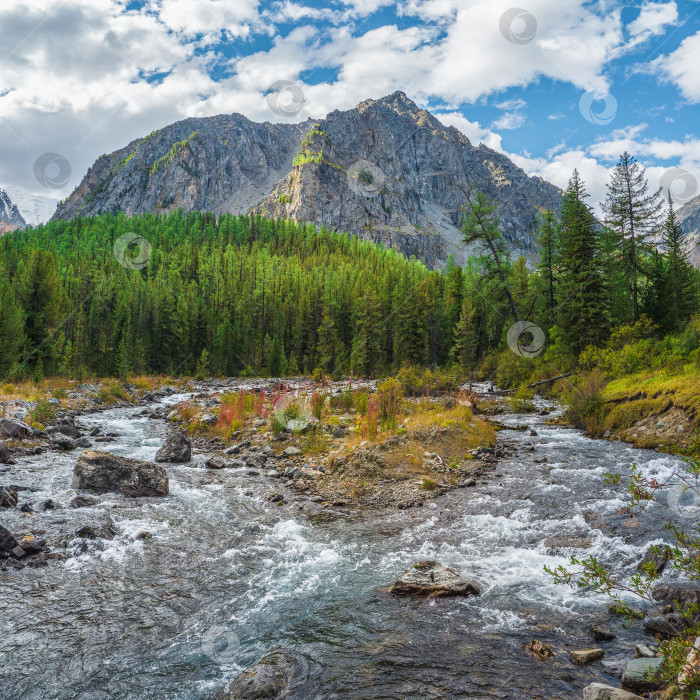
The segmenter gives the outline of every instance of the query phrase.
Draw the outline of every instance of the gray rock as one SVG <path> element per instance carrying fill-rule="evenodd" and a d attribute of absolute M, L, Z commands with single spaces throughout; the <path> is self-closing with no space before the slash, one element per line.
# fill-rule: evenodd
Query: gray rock
<path fill-rule="evenodd" d="M 432 597 L 441 596 L 467 596 L 480 594 L 480 588 L 474 583 L 464 578 L 452 570 L 435 561 L 423 561 L 416 564 L 401 575 L 394 584 L 390 587 L 389 592 L 397 595 L 428 596 Z"/>
<path fill-rule="evenodd" d="M 227 467 L 227 462 L 223 457 L 219 456 L 213 456 L 208 459 L 205 463 L 206 468 L 210 469 L 214 469 L 218 470 Z"/>
<path fill-rule="evenodd" d="M 84 539 L 103 539 L 112 540 L 117 534 L 117 530 L 115 524 L 109 516 L 105 516 L 98 521 L 82 526 L 75 531 L 75 536 Z"/>
<path fill-rule="evenodd" d="M 18 496 L 16 491 L 9 489 L 5 487 L 0 487 L 0 508 L 13 508 L 17 505 L 18 501 Z"/>
<path fill-rule="evenodd" d="M 654 658 L 657 656 L 655 652 L 647 646 L 643 644 L 639 644 L 635 646 L 635 653 L 638 658 Z"/>
<path fill-rule="evenodd" d="M 6 442 L 0 440 L 0 463 L 7 464 L 11 462 L 11 454 L 8 446 Z"/>
<path fill-rule="evenodd" d="M 7 439 L 19 439 L 17 440 L 31 439 L 34 435 L 34 431 L 32 427 L 20 420 L 5 418 L 7 419 L 0 419 L 0 438 Z"/>
<path fill-rule="evenodd" d="M 51 439 L 52 445 L 65 452 L 70 451 L 77 449 L 77 445 L 76 440 L 60 433 L 55 433 Z"/>
<path fill-rule="evenodd" d="M 98 504 L 100 502 L 98 500 L 92 497 L 83 495 L 75 495 L 71 500 L 68 507 L 75 508 L 80 508 L 93 506 Z"/>
<path fill-rule="evenodd" d="M 273 652 L 265 656 L 253 665 L 245 669 L 236 677 L 227 690 L 217 696 L 216 700 L 281 700 L 285 698 L 290 698 L 308 681 L 309 669 L 307 660 L 301 655 L 290 650 L 282 649 Z"/>
<path fill-rule="evenodd" d="M 665 615 L 655 614 L 644 616 L 643 625 L 644 629 L 650 632 L 665 635 L 674 635 L 686 627 L 682 622 L 678 615 L 674 614 Z"/>
<path fill-rule="evenodd" d="M 79 447 L 85 448 L 89 448 L 93 445 L 87 437 L 82 437 L 77 440 L 76 441 L 76 445 Z"/>
<path fill-rule="evenodd" d="M 583 694 L 583 700 L 644 700 L 639 696 L 621 689 L 616 688 L 599 683 L 594 683 L 584 688 Z"/>
<path fill-rule="evenodd" d="M 8 530 L 0 524 L 0 552 L 4 552 L 8 553 L 10 552 L 19 545 L 19 543 L 9 530 Z"/>
<path fill-rule="evenodd" d="M 605 671 L 608 674 L 616 678 L 621 679 L 624 672 L 629 661 L 629 654 L 624 653 L 606 658 L 601 662 L 601 666 Z"/>
<path fill-rule="evenodd" d="M 595 641 L 610 641 L 614 639 L 616 635 L 610 630 L 608 628 L 601 625 L 594 624 L 589 627 L 591 635 Z"/>
<path fill-rule="evenodd" d="M 639 692 L 645 692 L 659 689 L 664 686 L 661 677 L 661 667 L 663 660 L 660 658 L 641 658 L 629 660 L 622 678 L 623 686 Z"/>
<path fill-rule="evenodd" d="M 74 470 L 73 488 L 92 490 L 98 492 L 118 492 L 132 497 L 149 496 L 166 496 L 169 492 L 169 481 L 165 470 L 160 466 L 146 462 L 121 457 L 105 452 L 86 450 L 80 456 Z"/>
<path fill-rule="evenodd" d="M 157 452 L 155 462 L 184 463 L 191 461 L 191 441 L 182 432 L 176 432 L 168 437 L 163 447 Z"/>
<path fill-rule="evenodd" d="M 289 446 L 282 451 L 282 456 L 289 457 L 301 455 L 302 451 L 298 448 L 294 446 Z"/>

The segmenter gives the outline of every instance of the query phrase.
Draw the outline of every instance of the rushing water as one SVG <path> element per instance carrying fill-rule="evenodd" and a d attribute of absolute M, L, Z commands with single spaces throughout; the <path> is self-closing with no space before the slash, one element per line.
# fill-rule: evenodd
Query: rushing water
<path fill-rule="evenodd" d="M 680 509 L 655 504 L 638 520 L 630 521 L 617 513 L 624 500 L 623 488 L 603 485 L 603 471 L 622 471 L 636 461 L 647 474 L 667 475 L 679 464 L 674 458 L 612 442 L 587 439 L 578 431 L 545 425 L 540 416 L 507 416 L 505 422 L 533 424 L 539 435 L 503 430 L 499 439 L 516 447 L 514 458 L 501 461 L 493 475 L 475 488 L 458 490 L 416 510 L 307 517 L 292 496 L 290 506 L 274 507 L 266 499 L 280 484 L 242 470 L 211 471 L 198 467 L 168 465 L 171 493 L 166 499 L 129 499 L 116 495 L 101 496 L 99 506 L 22 514 L 17 510 L 1 512 L 1 520 L 12 532 L 43 532 L 50 542 L 65 537 L 70 557 L 43 568 L 0 572 L 0 697 L 4 700 L 103 700 L 202 700 L 214 697 L 242 669 L 276 647 L 292 647 L 310 659 L 311 681 L 298 698 L 397 699 L 456 698 L 581 698 L 581 688 L 594 681 L 615 682 L 596 665 L 581 669 L 570 664 L 567 650 L 591 645 L 588 624 L 606 620 L 619 637 L 605 646 L 608 655 L 632 651 L 644 633 L 606 618 L 606 598 L 554 584 L 542 567 L 566 564 L 572 551 L 550 552 L 543 540 L 553 536 L 585 536 L 593 543 L 588 551 L 621 572 L 631 574 L 648 544 L 662 542 L 664 521 Z M 416 560 L 433 558 L 481 582 L 481 597 L 424 601 L 396 599 L 381 590 Z M 71 479 L 77 453 L 36 455 L 0 473 L 0 484 L 32 487 L 19 495 L 38 504 L 49 497 L 65 507 L 72 496 Z M 130 457 L 152 460 L 167 431 L 163 422 L 136 417 L 137 409 L 117 409 L 82 418 L 81 423 L 118 434 L 117 441 L 103 448 Z M 84 552 L 70 534 L 100 514 L 109 514 L 120 530 L 113 541 L 93 540 Z M 559 653 L 548 663 L 538 662 L 523 649 L 532 638 L 547 642 Z M 695 509 L 684 506 L 681 515 L 698 518 Z"/>

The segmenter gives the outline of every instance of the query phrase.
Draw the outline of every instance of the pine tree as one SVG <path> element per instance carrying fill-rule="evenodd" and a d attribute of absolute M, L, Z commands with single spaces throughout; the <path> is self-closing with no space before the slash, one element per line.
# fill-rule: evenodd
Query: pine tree
<path fill-rule="evenodd" d="M 687 237 L 676 217 L 671 196 L 669 191 L 668 198 L 668 210 L 663 227 L 663 235 L 661 244 L 666 262 L 666 277 L 664 281 L 663 301 L 666 308 L 665 328 L 669 330 L 679 330 L 683 325 L 697 310 L 696 284 L 695 283 L 696 273 L 690 260 Z"/>
<path fill-rule="evenodd" d="M 469 298 L 465 297 L 463 303 L 459 321 L 454 330 L 454 335 L 453 358 L 460 366 L 468 370 L 472 370 L 475 363 L 477 351 L 477 336 L 475 332 L 474 324 L 476 313 L 474 306 Z"/>
<path fill-rule="evenodd" d="M 23 323 L 22 314 L 13 290 L 8 281 L 0 272 L 0 377 L 8 377 L 19 359 L 23 340 Z"/>
<path fill-rule="evenodd" d="M 464 244 L 469 245 L 478 243 L 486 250 L 501 282 L 508 299 L 513 317 L 516 322 L 521 321 L 515 302 L 507 282 L 507 277 L 503 261 L 508 259 L 498 220 L 495 214 L 497 206 L 489 201 L 486 195 L 479 190 L 472 196 L 464 207 L 467 214 L 462 230 Z"/>
<path fill-rule="evenodd" d="M 275 336 L 270 344 L 267 360 L 267 365 L 268 375 L 271 377 L 281 377 L 283 374 L 283 368 L 286 363 L 286 359 L 284 356 L 284 349 L 279 339 Z"/>
<path fill-rule="evenodd" d="M 639 301 L 640 277 L 643 272 L 644 255 L 650 252 L 649 239 L 658 229 L 660 221 L 662 204 L 660 198 L 661 189 L 650 192 L 644 169 L 629 153 L 624 152 L 613 171 L 603 209 L 606 215 L 606 224 L 616 236 L 619 260 L 622 273 L 629 280 L 634 323 L 639 319 Z"/>
<path fill-rule="evenodd" d="M 543 216 L 538 240 L 540 247 L 540 257 L 539 270 L 545 282 L 547 294 L 547 300 L 546 307 L 553 322 L 556 303 L 556 276 L 555 272 L 559 243 L 559 235 L 557 223 L 554 214 L 551 210 L 547 210 Z"/>
<path fill-rule="evenodd" d="M 587 195 L 584 184 L 575 169 L 564 196 L 560 232 L 560 266 L 561 270 L 560 297 L 558 308 L 558 320 L 571 348 L 579 352 L 588 345 L 597 343 L 605 337 L 609 324 L 604 283 L 602 277 L 597 222 L 585 200 Z"/>

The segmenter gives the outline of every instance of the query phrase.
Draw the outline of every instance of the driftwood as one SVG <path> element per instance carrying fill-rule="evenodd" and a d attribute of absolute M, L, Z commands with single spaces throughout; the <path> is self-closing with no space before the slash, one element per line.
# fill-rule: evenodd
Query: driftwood
<path fill-rule="evenodd" d="M 566 378 L 572 376 L 577 372 L 569 372 L 549 379 L 539 381 L 528 385 L 524 388 L 535 388 L 542 385 L 554 382 L 558 380 Z M 503 390 L 499 393 L 511 393 L 517 391 L 516 389 L 512 389 L 508 390 Z"/>

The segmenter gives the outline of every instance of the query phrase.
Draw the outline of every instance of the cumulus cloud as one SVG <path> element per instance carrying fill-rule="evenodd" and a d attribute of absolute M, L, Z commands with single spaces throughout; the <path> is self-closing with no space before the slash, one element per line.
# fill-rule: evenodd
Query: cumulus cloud
<path fill-rule="evenodd" d="M 654 61 L 651 68 L 659 74 L 662 79 L 675 85 L 689 102 L 695 103 L 700 102 L 700 71 L 696 70 L 700 62 L 700 31 L 684 39 L 676 50 L 667 55 L 661 57 Z"/>

